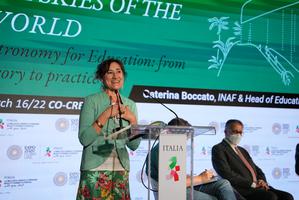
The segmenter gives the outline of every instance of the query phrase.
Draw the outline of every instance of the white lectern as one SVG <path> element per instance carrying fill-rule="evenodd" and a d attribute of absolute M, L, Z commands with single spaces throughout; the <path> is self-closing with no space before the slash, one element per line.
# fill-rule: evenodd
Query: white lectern
<path fill-rule="evenodd" d="M 159 199 L 162 200 L 171 199 L 182 200 L 186 200 L 186 172 L 187 142 L 189 138 L 191 141 L 190 156 L 191 154 L 190 163 L 190 176 L 193 177 L 193 165 L 194 137 L 200 135 L 209 134 L 214 135 L 216 132 L 215 128 L 211 126 L 167 126 L 145 125 L 136 125 L 131 127 L 131 132 L 129 136 L 130 140 L 136 137 L 141 137 L 148 140 L 148 177 L 150 177 L 151 156 L 151 140 L 159 137 Z M 193 181 L 191 178 L 191 188 L 190 199 L 193 200 Z M 150 178 L 148 179 L 148 199 L 150 199 Z"/>

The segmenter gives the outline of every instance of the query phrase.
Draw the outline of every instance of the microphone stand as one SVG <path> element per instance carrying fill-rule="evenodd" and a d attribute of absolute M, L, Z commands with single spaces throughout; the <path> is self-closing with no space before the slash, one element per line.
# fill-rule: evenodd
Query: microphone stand
<path fill-rule="evenodd" d="M 159 100 L 153 96 L 147 91 L 145 90 L 143 93 L 148 96 L 152 99 L 156 101 L 158 103 L 165 107 L 167 109 L 174 114 L 177 120 L 176 119 L 176 124 L 178 127 L 179 123 L 179 118 L 177 114 L 171 109 L 168 107 L 163 103 Z"/>
<path fill-rule="evenodd" d="M 119 116 L 119 127 L 115 129 L 118 130 L 119 130 L 123 128 L 123 124 L 121 116 L 122 112 L 121 111 L 121 106 L 123 103 L 118 91 L 119 90 L 115 90 L 115 92 L 117 99 L 118 106 Z"/>

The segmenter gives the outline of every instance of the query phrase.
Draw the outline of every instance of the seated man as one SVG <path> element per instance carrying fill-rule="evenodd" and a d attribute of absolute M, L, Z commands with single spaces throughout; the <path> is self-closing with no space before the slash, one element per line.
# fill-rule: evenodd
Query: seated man
<path fill-rule="evenodd" d="M 234 188 L 244 197 L 248 200 L 293 200 L 293 196 L 286 192 L 275 189 L 267 184 L 266 178 L 262 170 L 255 164 L 247 151 L 243 148 L 238 145 L 242 137 L 243 133 L 243 124 L 240 120 L 233 119 L 226 121 L 225 130 L 225 137 L 222 142 L 212 147 L 212 163 L 214 168 L 219 175 L 224 178 L 228 179 Z"/>
<path fill-rule="evenodd" d="M 236 200 L 233 189 L 228 181 L 224 179 L 220 179 L 216 181 L 207 183 L 212 180 L 214 176 L 213 172 L 210 170 L 205 170 L 205 171 L 196 176 L 193 177 L 193 185 L 198 185 L 194 187 L 193 199 L 196 200 Z M 154 191 L 154 195 L 155 199 L 158 199 L 158 192 L 158 177 L 159 143 L 151 150 L 151 169 L 150 167 L 151 181 L 152 188 Z M 188 122 L 183 119 L 179 118 L 174 118 L 167 124 L 169 125 L 188 126 L 192 126 Z M 189 192 L 190 194 L 191 177 L 187 175 L 187 200 L 190 196 Z M 146 174 L 148 172 L 147 160 L 146 162 Z"/>

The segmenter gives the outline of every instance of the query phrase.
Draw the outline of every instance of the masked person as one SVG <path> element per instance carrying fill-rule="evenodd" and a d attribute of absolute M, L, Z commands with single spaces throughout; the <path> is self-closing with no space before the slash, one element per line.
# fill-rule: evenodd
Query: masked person
<path fill-rule="evenodd" d="M 270 186 L 267 182 L 266 177 L 262 170 L 256 165 L 246 150 L 238 145 L 242 139 L 244 126 L 242 122 L 236 119 L 231 119 L 226 122 L 225 127 L 225 137 L 222 142 L 212 147 L 212 162 L 213 166 L 216 171 L 221 177 L 229 180 L 232 185 L 242 196 L 248 200 L 293 200 L 293 196 L 291 194 L 284 191 L 278 190 Z"/>

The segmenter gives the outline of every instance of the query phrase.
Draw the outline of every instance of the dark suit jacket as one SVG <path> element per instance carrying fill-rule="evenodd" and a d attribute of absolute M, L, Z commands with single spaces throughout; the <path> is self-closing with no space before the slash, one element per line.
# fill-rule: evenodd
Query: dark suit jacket
<path fill-rule="evenodd" d="M 240 193 L 245 196 L 256 190 L 250 186 L 253 182 L 253 179 L 251 173 L 239 157 L 227 142 L 224 139 L 222 142 L 212 147 L 212 163 L 214 168 L 218 174 L 223 178 L 229 180 L 233 187 Z M 260 168 L 254 164 L 254 163 L 248 152 L 243 148 L 239 146 L 239 149 L 255 171 L 258 180 L 261 179 L 266 181 L 266 177 Z"/>
<path fill-rule="evenodd" d="M 299 142 L 296 146 L 295 161 L 295 170 L 297 174 L 298 176 L 299 174 Z"/>

